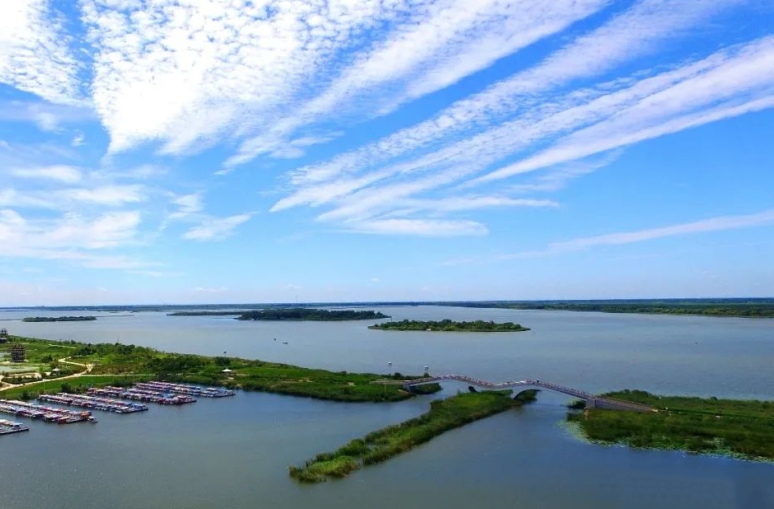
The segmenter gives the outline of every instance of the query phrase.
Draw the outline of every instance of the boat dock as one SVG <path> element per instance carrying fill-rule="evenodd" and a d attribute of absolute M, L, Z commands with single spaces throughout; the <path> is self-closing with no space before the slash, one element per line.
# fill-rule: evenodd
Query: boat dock
<path fill-rule="evenodd" d="M 0 435 L 4 435 L 17 433 L 22 432 L 29 431 L 29 427 L 24 426 L 20 423 L 8 420 L 0 419 Z"/>
<path fill-rule="evenodd" d="M 79 422 L 97 422 L 89 411 L 79 412 L 58 408 L 24 402 L 20 401 L 0 400 L 0 412 L 16 416 L 42 420 L 41 421 L 62 424 L 67 424 Z"/>
<path fill-rule="evenodd" d="M 126 414 L 147 411 L 148 407 L 144 404 L 99 397 L 62 393 L 55 395 L 49 395 L 45 394 L 38 396 L 39 401 L 54 403 L 64 405 L 116 413 L 121 414 Z"/>
<path fill-rule="evenodd" d="M 132 389 L 110 386 L 99 389 L 89 389 L 87 393 L 91 396 L 97 396 L 118 398 L 164 405 L 179 405 L 195 403 L 196 399 L 188 395 L 172 394 L 159 391 L 154 391 L 135 388 L 130 388 Z"/>
<path fill-rule="evenodd" d="M 214 398 L 218 398 L 235 396 L 236 391 L 220 388 L 210 387 L 204 388 L 197 386 L 185 384 L 180 384 L 164 382 L 154 382 L 136 383 L 135 387 L 142 390 L 169 392 L 179 394 L 184 394 L 192 396 Z"/>

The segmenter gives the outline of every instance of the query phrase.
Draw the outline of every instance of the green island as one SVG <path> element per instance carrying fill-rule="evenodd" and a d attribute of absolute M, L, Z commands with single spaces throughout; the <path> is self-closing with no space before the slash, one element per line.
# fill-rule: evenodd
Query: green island
<path fill-rule="evenodd" d="M 64 322 L 87 321 L 94 321 L 98 319 L 94 316 L 71 316 L 49 317 L 41 317 L 26 317 L 21 320 L 24 322 Z"/>
<path fill-rule="evenodd" d="M 433 384 L 418 391 L 407 391 L 398 383 L 377 383 L 386 379 L 403 380 L 418 378 L 397 373 L 390 375 L 363 373 L 335 372 L 319 369 L 310 369 L 291 365 L 228 357 L 213 357 L 162 352 L 151 348 L 122 344 L 88 344 L 71 341 L 51 341 L 10 336 L 8 343 L 0 345 L 0 353 L 9 352 L 13 344 L 24 345 L 26 352 L 26 362 L 12 366 L 26 368 L 23 381 L 30 382 L 16 386 L 3 385 L 0 389 L 0 398 L 33 398 L 42 392 L 55 393 L 64 389 L 74 392 L 82 391 L 89 387 L 127 383 L 152 379 L 220 386 L 231 388 L 345 402 L 391 402 L 412 398 L 419 394 L 439 391 L 441 386 Z M 66 380 L 56 380 L 70 374 Z M 53 368 L 61 370 L 54 374 Z"/>
<path fill-rule="evenodd" d="M 290 308 L 288 309 L 269 309 L 250 311 L 242 313 L 237 319 L 242 320 L 294 321 L 338 321 L 384 319 L 390 317 L 382 313 L 370 310 L 364 310 L 360 311 L 352 310 L 335 310 L 300 308 Z"/>
<path fill-rule="evenodd" d="M 472 321 L 453 321 L 449 319 L 439 321 L 424 321 L 408 320 L 385 322 L 369 326 L 369 329 L 380 330 L 419 331 L 465 332 L 515 332 L 528 331 L 530 329 L 511 322 L 501 323 L 480 320 Z"/>
<path fill-rule="evenodd" d="M 395 456 L 406 452 L 448 431 L 535 400 L 536 390 L 528 390 L 511 399 L 511 391 L 472 392 L 459 394 L 443 400 L 432 401 L 428 412 L 418 417 L 370 433 L 363 438 L 355 439 L 332 453 L 320 453 L 300 467 L 293 466 L 289 467 L 290 476 L 300 482 L 313 483 L 323 482 L 331 478 L 342 478 L 365 466 L 381 463 Z"/>
<path fill-rule="evenodd" d="M 179 311 L 168 313 L 167 312 L 167 316 L 233 316 L 239 316 L 249 311 L 230 311 L 198 310 L 196 311 Z"/>
<path fill-rule="evenodd" d="M 611 300 L 589 301 L 492 301 L 470 302 L 452 302 L 436 303 L 437 305 L 479 308 L 487 308 L 533 310 L 556 310 L 571 311 L 617 313 L 690 315 L 721 317 L 761 318 L 774 318 L 774 299 L 765 299 L 730 299 L 646 300 Z"/>
<path fill-rule="evenodd" d="M 578 424 L 585 437 L 595 443 L 622 444 L 637 448 L 671 449 L 699 453 L 728 455 L 753 460 L 774 460 L 774 402 L 654 395 L 643 391 L 627 390 L 603 395 L 615 398 L 650 405 L 660 411 L 647 413 L 590 409 L 580 412 L 568 413 L 568 421 Z M 583 406 L 575 403 L 576 408 Z"/>

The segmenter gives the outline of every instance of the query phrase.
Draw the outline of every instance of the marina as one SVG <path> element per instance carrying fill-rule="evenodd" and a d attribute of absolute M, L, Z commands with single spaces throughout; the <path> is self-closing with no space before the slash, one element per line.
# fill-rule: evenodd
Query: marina
<path fill-rule="evenodd" d="M 51 423 L 66 424 L 81 422 L 87 422 L 96 423 L 96 420 L 89 411 L 78 412 L 54 407 L 46 406 L 19 401 L 0 400 L 0 412 L 16 416 L 29 418 Z"/>
<path fill-rule="evenodd" d="M 176 394 L 133 388 L 124 388 L 112 386 L 107 386 L 100 389 L 88 389 L 88 395 L 126 399 L 147 403 L 149 402 L 164 405 L 170 405 L 174 406 L 195 403 L 196 399 L 187 395 Z"/>
<path fill-rule="evenodd" d="M 129 414 L 148 410 L 147 405 L 139 403 L 128 402 L 112 399 L 93 396 L 60 393 L 55 395 L 51 395 L 43 394 L 38 397 L 38 401 L 48 402 L 57 404 L 110 412 L 121 414 Z"/>
<path fill-rule="evenodd" d="M 12 421 L 0 419 L 0 435 L 14 434 L 22 432 L 29 431 L 29 427 L 24 426 L 20 423 Z"/>
<path fill-rule="evenodd" d="M 184 384 L 179 384 L 173 383 L 152 381 L 154 382 L 135 383 L 135 387 L 142 390 L 159 391 L 201 397 L 215 398 L 230 397 L 235 396 L 236 392 L 234 390 L 212 387 L 203 387 Z"/>

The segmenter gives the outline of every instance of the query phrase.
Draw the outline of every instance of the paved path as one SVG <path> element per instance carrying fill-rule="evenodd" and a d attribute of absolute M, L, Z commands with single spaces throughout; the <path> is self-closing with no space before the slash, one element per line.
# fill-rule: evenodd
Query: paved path
<path fill-rule="evenodd" d="M 44 379 L 34 382 L 23 384 L 4 384 L 4 386 L 0 388 L 0 392 L 15 388 L 24 387 L 24 388 L 44 383 L 50 381 L 54 382 L 64 380 L 80 377 L 90 373 L 94 366 L 94 364 L 85 364 L 68 361 L 66 357 L 58 360 L 58 362 L 65 364 L 76 365 L 84 368 L 84 370 L 74 374 L 52 379 Z"/>

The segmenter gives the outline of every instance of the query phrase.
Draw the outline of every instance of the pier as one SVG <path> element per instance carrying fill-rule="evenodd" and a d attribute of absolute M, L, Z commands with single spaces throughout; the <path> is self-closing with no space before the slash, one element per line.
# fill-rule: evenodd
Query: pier
<path fill-rule="evenodd" d="M 112 386 L 108 386 L 101 389 L 89 389 L 87 393 L 91 396 L 97 396 L 127 399 L 137 401 L 153 403 L 164 405 L 172 405 L 176 406 L 186 404 L 195 403 L 196 399 L 188 395 L 176 394 L 171 394 L 159 391 L 154 391 L 135 388 L 130 389 Z"/>
<path fill-rule="evenodd" d="M 86 411 L 80 412 L 19 401 L 0 400 L 0 412 L 16 416 L 40 420 L 51 423 L 63 424 L 67 424 L 79 422 L 89 422 L 96 423 L 96 419 L 92 416 L 91 412 Z"/>
<path fill-rule="evenodd" d="M 221 388 L 209 387 L 204 388 L 197 386 L 164 382 L 154 382 L 135 383 L 136 388 L 144 390 L 167 392 L 182 394 L 199 397 L 218 398 L 235 396 L 236 391 Z"/>
<path fill-rule="evenodd" d="M 5 435 L 18 433 L 22 432 L 29 431 L 29 427 L 24 426 L 20 423 L 8 420 L 0 419 L 0 435 Z"/>
<path fill-rule="evenodd" d="M 64 405 L 116 413 L 121 414 L 129 414 L 148 410 L 147 405 L 139 403 L 127 402 L 119 400 L 92 396 L 61 393 L 55 395 L 49 395 L 43 394 L 38 397 L 39 401 L 54 403 Z"/>

